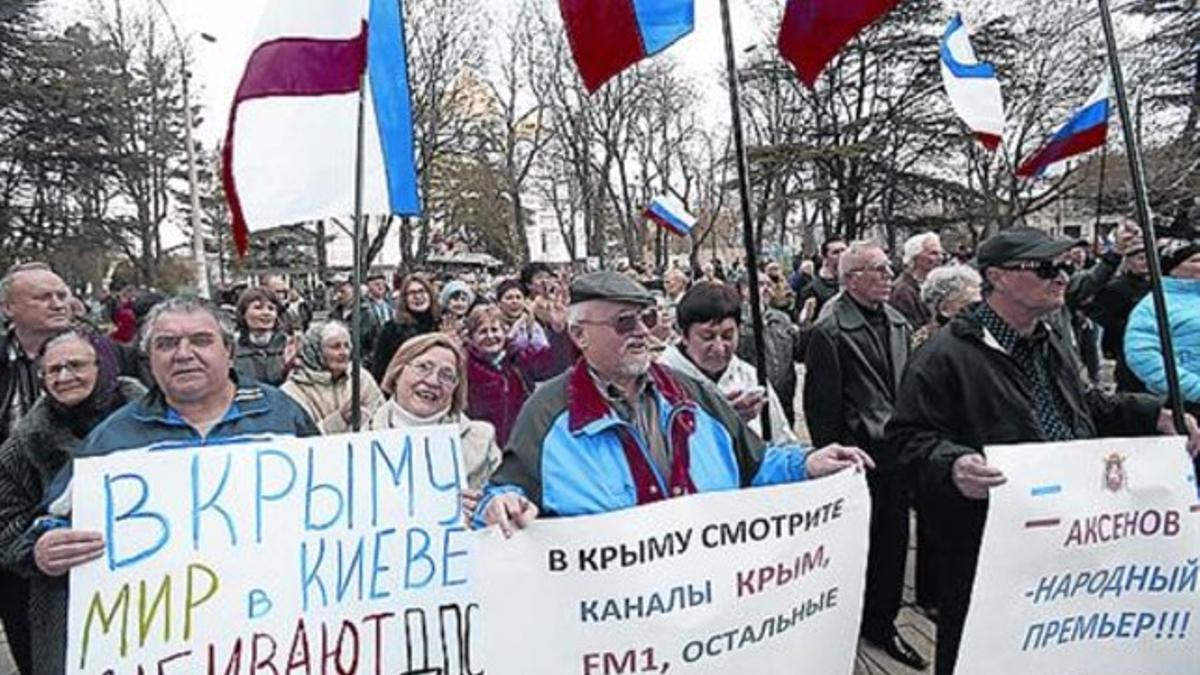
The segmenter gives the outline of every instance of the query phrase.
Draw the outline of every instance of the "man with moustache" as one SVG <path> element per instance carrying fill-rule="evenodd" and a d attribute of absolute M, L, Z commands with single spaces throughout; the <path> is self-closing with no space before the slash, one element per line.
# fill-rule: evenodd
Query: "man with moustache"
<path fill-rule="evenodd" d="M 540 387 L 521 410 L 500 467 L 492 477 L 477 508 L 473 525 L 480 527 L 498 524 L 506 536 L 538 517 L 566 517 L 614 511 L 695 493 L 792 482 L 824 476 L 851 467 L 871 466 L 870 458 L 855 448 L 833 446 L 810 452 L 799 446 L 765 448 L 715 389 L 652 361 L 649 345 L 650 330 L 658 319 L 652 294 L 628 277 L 610 270 L 579 276 L 572 285 L 568 317 L 569 335 L 583 356 L 572 368 Z M 626 489 L 631 478 L 635 490 Z"/>

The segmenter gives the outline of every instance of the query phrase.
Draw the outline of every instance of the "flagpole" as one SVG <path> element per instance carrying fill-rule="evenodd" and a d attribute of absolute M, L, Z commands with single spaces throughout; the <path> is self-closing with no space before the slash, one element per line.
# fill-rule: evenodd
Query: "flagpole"
<path fill-rule="evenodd" d="M 1102 148 L 1100 160 L 1098 188 L 1097 195 L 1095 221 L 1093 233 L 1093 249 L 1098 248 L 1102 216 L 1105 187 L 1107 163 L 1107 153 L 1108 144 L 1106 143 Z"/>
<path fill-rule="evenodd" d="M 737 157 L 738 183 L 741 204 L 744 246 L 746 253 L 746 264 L 749 288 L 758 383 L 769 396 L 761 412 L 762 440 L 769 442 L 772 435 L 770 415 L 769 386 L 767 374 L 763 317 L 759 284 L 757 245 L 754 234 L 749 179 L 748 163 L 740 110 L 740 96 L 728 0 L 721 0 L 720 5 L 722 20 L 732 126 Z"/>
<path fill-rule="evenodd" d="M 1142 231 L 1152 285 L 1152 293 L 1167 382 L 1169 403 L 1177 433 L 1187 434 L 1183 402 L 1163 287 L 1161 263 L 1157 248 L 1150 210 L 1148 194 L 1140 148 L 1133 124 L 1108 0 L 1098 0 L 1109 60 L 1134 191 L 1138 218 Z"/>
<path fill-rule="evenodd" d="M 364 227 L 363 218 L 363 194 L 365 115 L 365 89 L 366 83 L 364 58 L 364 70 L 359 77 L 357 121 L 355 178 L 353 255 L 352 274 L 353 291 L 352 324 L 352 352 L 355 356 L 352 360 L 351 401 L 351 430 L 357 432 L 361 427 L 361 370 L 363 357 L 361 339 L 362 326 L 361 297 L 362 270 L 361 259 L 361 245 Z"/>

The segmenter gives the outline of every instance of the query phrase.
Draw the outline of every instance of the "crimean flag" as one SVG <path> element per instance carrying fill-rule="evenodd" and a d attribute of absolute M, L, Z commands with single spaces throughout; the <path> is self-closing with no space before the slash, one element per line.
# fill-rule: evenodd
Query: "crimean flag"
<path fill-rule="evenodd" d="M 1035 154 L 1024 161 L 1017 169 L 1016 175 L 1025 178 L 1041 175 L 1049 166 L 1105 145 L 1107 141 L 1108 124 L 1110 115 L 1111 81 L 1105 77 L 1083 106 L 1075 112 L 1071 119 L 1052 136 Z"/>
<path fill-rule="evenodd" d="M 1002 141 L 1005 124 L 1005 114 L 1001 87 L 994 65 L 979 62 L 970 41 L 967 29 L 960 15 L 955 15 L 946 28 L 940 44 L 940 57 L 942 78 L 953 109 L 980 142 L 989 150 L 995 151 Z"/>
<path fill-rule="evenodd" d="M 222 151 L 222 178 L 231 212 L 234 238 L 240 255 L 248 249 L 249 231 L 354 213 L 359 89 L 364 95 L 363 207 L 366 214 L 415 215 L 420 211 L 414 157 L 414 139 L 404 31 L 399 0 L 269 0 L 259 24 L 256 41 L 233 101 Z"/>
<path fill-rule="evenodd" d="M 588 92 L 595 92 L 608 80 L 639 61 L 661 52 L 692 31 L 694 26 L 694 0 L 558 0 L 574 58 Z"/>
<path fill-rule="evenodd" d="M 792 64 L 802 81 L 811 88 L 827 65 L 859 32 L 889 12 L 900 0 L 788 0 L 778 38 L 778 48 L 784 59 Z"/>
<path fill-rule="evenodd" d="M 695 217 L 689 213 L 681 202 L 670 194 L 655 198 L 645 210 L 645 216 L 663 228 L 680 236 L 689 236 L 697 221 Z"/>

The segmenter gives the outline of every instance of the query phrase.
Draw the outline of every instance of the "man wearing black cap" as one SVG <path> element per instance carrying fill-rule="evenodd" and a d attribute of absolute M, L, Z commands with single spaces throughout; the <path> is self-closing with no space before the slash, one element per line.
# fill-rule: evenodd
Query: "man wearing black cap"
<path fill-rule="evenodd" d="M 857 449 L 833 445 L 807 454 L 800 446 L 765 448 L 716 390 L 652 361 L 649 345 L 650 330 L 658 319 L 654 297 L 630 277 L 608 270 L 581 276 L 572 284 L 568 323 L 570 335 L 583 356 L 574 367 L 540 387 L 521 410 L 501 465 L 492 477 L 477 508 L 475 526 L 498 524 L 507 536 L 537 517 L 564 517 L 609 512 L 693 493 L 790 482 L 823 476 L 850 467 L 873 466 L 869 457 Z"/>
<path fill-rule="evenodd" d="M 914 355 L 905 374 L 887 436 L 916 477 L 917 489 L 932 506 L 930 521 L 939 540 L 939 623 L 935 673 L 950 675 L 954 667 L 973 582 L 989 490 L 1004 483 L 1003 473 L 988 465 L 982 451 L 985 445 L 1061 441 L 1108 436 L 1143 436 L 1156 432 L 1173 433 L 1170 415 L 1157 397 L 1131 394 L 1108 395 L 1082 384 L 1067 336 L 1044 319 L 1062 308 L 1071 268 L 1061 260 L 1074 242 L 1054 240 L 1035 228 L 1011 228 L 982 243 L 976 262 L 984 278 L 984 301 L 957 317 Z M 1189 446 L 1200 449 L 1200 434 L 1193 434 Z"/>

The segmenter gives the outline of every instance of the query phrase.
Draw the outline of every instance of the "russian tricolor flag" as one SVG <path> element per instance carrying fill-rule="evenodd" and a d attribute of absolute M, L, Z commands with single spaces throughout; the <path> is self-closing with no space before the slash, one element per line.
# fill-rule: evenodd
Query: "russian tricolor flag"
<path fill-rule="evenodd" d="M 611 78 L 638 61 L 661 52 L 681 38 L 692 32 L 694 25 L 694 0 L 559 0 L 560 9 L 568 35 L 573 55 L 588 92 L 594 92 Z"/>
<path fill-rule="evenodd" d="M 234 238 L 240 253 L 245 254 L 250 231 L 354 213 L 359 88 L 366 98 L 364 137 L 363 207 L 366 214 L 412 215 L 419 212 L 411 105 L 400 0 L 269 0 L 259 24 L 258 36 L 233 102 L 223 148 L 222 177 L 232 217 Z"/>
<path fill-rule="evenodd" d="M 941 40 L 940 49 L 941 70 L 944 84 L 953 109 L 980 142 L 989 150 L 995 151 L 1002 141 L 1005 124 L 1005 116 L 1002 92 L 995 68 L 991 64 L 979 62 L 970 41 L 967 29 L 960 15 L 955 15 L 947 27 Z"/>
<path fill-rule="evenodd" d="M 696 223 L 697 219 L 688 212 L 683 204 L 673 196 L 665 195 L 654 199 L 645 211 L 646 217 L 667 230 L 683 237 L 689 236 Z"/>
<path fill-rule="evenodd" d="M 778 48 L 784 59 L 793 65 L 802 81 L 811 88 L 827 65 L 859 32 L 889 12 L 900 0 L 788 0 L 778 38 Z"/>
<path fill-rule="evenodd" d="M 1029 177 L 1040 175 L 1051 165 L 1102 146 L 1106 143 L 1110 112 L 1111 84 L 1107 76 L 1089 98 L 1082 108 L 1031 157 L 1021 164 L 1015 174 L 1020 177 Z"/>

